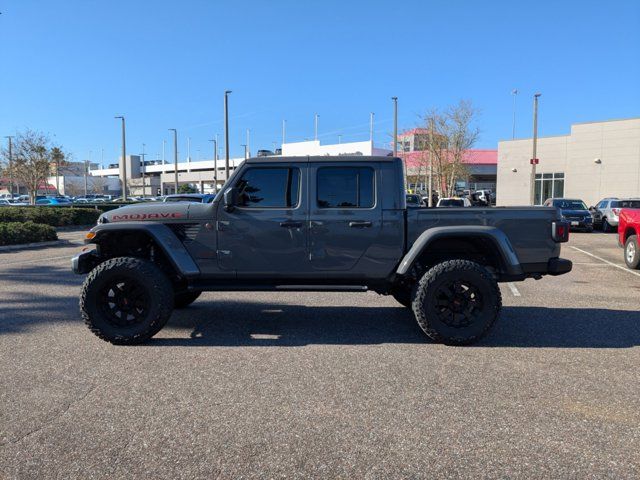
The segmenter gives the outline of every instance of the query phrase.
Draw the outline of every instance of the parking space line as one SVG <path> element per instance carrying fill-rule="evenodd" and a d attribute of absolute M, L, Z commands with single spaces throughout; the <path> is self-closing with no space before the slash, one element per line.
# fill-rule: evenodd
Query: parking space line
<path fill-rule="evenodd" d="M 512 293 L 514 297 L 520 297 L 521 295 L 519 291 L 515 285 L 511 282 L 507 282 L 507 284 Z"/>
<path fill-rule="evenodd" d="M 569 246 L 573 249 L 590 256 L 603 262 L 611 266 L 615 267 L 633 275 L 640 277 L 640 273 L 632 270 L 604 259 L 591 253 L 574 246 Z"/>

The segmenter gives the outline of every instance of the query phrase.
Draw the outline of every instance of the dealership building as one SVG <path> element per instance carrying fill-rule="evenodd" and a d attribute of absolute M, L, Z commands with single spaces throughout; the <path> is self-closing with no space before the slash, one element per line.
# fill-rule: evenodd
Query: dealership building
<path fill-rule="evenodd" d="M 640 118 L 572 124 L 570 134 L 538 138 L 536 156 L 539 162 L 536 166 L 535 189 L 535 204 L 540 205 L 548 198 L 561 197 L 582 199 L 589 207 L 606 197 L 640 197 Z M 497 180 L 497 205 L 530 205 L 532 142 L 530 138 L 498 142 Z"/>

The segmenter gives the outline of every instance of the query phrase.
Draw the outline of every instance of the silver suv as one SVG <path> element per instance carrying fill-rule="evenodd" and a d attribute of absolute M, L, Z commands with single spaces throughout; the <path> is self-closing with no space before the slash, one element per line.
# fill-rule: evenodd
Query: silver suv
<path fill-rule="evenodd" d="M 610 197 L 601 200 L 593 209 L 594 226 L 600 226 L 604 232 L 608 232 L 616 230 L 619 222 L 619 213 L 622 208 L 640 208 L 640 199 L 636 198 L 632 198 L 622 199 L 614 197 Z"/>

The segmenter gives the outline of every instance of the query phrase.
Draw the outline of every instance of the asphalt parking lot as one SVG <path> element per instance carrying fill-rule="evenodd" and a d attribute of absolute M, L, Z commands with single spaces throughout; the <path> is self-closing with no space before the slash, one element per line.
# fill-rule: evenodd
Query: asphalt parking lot
<path fill-rule="evenodd" d="M 374 294 L 314 293 L 206 293 L 189 309 L 175 312 L 168 326 L 146 346 L 116 347 L 99 340 L 86 329 L 79 318 L 77 300 L 82 278 L 69 272 L 69 259 L 80 247 L 79 233 L 62 234 L 72 243 L 50 248 L 0 254 L 0 478 L 183 478 L 344 477 L 352 478 L 511 477 L 638 478 L 640 474 L 640 274 L 626 269 L 614 234 L 574 234 L 562 254 L 574 262 L 574 271 L 566 276 L 501 285 L 505 307 L 497 327 L 478 346 L 454 348 L 428 342 L 408 311 L 391 299 Z"/>

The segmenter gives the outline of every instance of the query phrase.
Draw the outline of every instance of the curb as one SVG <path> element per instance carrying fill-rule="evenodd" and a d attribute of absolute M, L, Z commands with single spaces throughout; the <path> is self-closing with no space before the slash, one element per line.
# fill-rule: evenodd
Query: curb
<path fill-rule="evenodd" d="M 0 246 L 0 253 L 3 252 L 19 250 L 35 248 L 52 246 L 64 244 L 69 243 L 69 241 L 65 239 L 58 239 L 60 240 L 33 243 L 12 245 Z"/>

